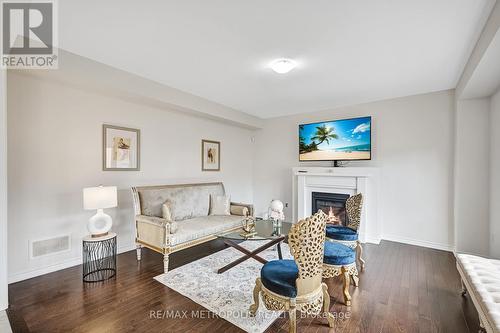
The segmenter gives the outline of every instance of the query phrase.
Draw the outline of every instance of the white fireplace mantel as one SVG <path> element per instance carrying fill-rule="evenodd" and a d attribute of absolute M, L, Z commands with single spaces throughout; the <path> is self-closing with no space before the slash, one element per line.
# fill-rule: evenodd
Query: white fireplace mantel
<path fill-rule="evenodd" d="M 361 242 L 380 243 L 380 233 L 377 204 L 378 192 L 378 169 L 370 167 L 334 167 L 330 168 L 318 167 L 295 167 L 293 170 L 293 182 L 294 204 L 293 219 L 294 221 L 302 219 L 312 214 L 312 192 L 336 193 L 351 194 L 363 193 L 363 206 L 359 236 Z"/>

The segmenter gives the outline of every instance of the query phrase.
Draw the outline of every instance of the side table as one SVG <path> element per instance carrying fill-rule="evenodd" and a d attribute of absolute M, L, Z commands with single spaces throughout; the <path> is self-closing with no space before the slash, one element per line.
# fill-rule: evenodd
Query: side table
<path fill-rule="evenodd" d="M 117 248 L 116 233 L 109 232 L 107 235 L 98 237 L 87 236 L 83 238 L 83 282 L 99 282 L 104 281 L 113 277 L 116 275 L 116 260 Z"/>

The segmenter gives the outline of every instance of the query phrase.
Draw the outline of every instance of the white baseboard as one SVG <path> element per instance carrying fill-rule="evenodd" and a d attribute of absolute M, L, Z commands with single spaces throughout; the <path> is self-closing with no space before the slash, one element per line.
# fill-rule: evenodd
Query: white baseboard
<path fill-rule="evenodd" d="M 77 257 L 79 258 L 74 258 L 55 264 L 45 267 L 37 269 L 21 272 L 9 275 L 8 280 L 8 284 L 13 283 L 21 281 L 53 272 L 82 264 L 82 257 Z M 117 248 L 117 252 L 118 254 L 130 251 L 136 248 L 136 244 L 131 244 Z"/>
<path fill-rule="evenodd" d="M 491 258 L 488 254 L 475 252 L 465 251 L 457 251 L 455 248 L 454 252 L 455 258 L 457 254 L 464 254 L 476 256 L 486 258 Z"/>
<path fill-rule="evenodd" d="M 7 333 L 13 333 L 12 328 L 8 317 L 6 311 L 0 310 L 0 332 Z"/>
<path fill-rule="evenodd" d="M 3 311 L 7 309 L 8 308 L 8 304 L 6 303 L 1 303 L 0 306 L 0 311 Z"/>
<path fill-rule="evenodd" d="M 382 238 L 384 240 L 402 243 L 406 244 L 413 245 L 430 248 L 440 250 L 451 252 L 455 252 L 455 247 L 452 245 L 433 242 L 423 240 L 419 240 L 406 237 L 404 237 L 393 235 L 384 234 Z"/>

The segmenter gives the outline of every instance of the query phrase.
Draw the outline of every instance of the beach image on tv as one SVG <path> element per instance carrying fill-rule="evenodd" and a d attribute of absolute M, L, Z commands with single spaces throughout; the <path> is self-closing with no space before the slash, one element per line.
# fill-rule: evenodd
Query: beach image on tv
<path fill-rule="evenodd" d="M 309 124 L 299 125 L 299 143 L 300 161 L 306 161 L 329 160 L 362 160 L 371 158 L 371 117 L 349 119 Z"/>

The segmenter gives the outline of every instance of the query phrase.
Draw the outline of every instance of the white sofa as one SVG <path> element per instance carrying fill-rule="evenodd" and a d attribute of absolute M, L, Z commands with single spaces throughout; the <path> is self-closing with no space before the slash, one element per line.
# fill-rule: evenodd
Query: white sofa
<path fill-rule="evenodd" d="M 231 215 L 223 216 L 209 215 L 210 207 L 210 195 L 225 195 L 225 190 L 222 183 L 204 183 L 197 184 L 133 187 L 132 191 L 135 211 L 137 255 L 137 259 L 141 260 L 141 248 L 144 246 L 164 255 L 164 272 L 168 272 L 169 254 L 215 239 L 219 233 L 227 232 L 240 229 L 246 213 L 253 217 L 253 205 L 231 202 Z M 172 207 L 171 220 L 162 218 L 162 206 L 167 200 Z"/>
<path fill-rule="evenodd" d="M 462 279 L 463 295 L 468 292 L 478 312 L 481 326 L 487 332 L 500 332 L 500 260 L 490 259 L 472 255 L 464 254 L 457 254 L 457 268 Z"/>

